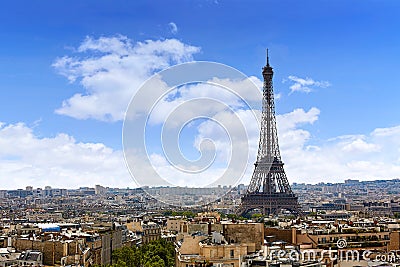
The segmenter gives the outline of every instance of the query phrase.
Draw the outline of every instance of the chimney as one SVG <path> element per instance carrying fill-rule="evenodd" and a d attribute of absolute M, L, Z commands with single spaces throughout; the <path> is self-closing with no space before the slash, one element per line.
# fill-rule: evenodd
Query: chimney
<path fill-rule="evenodd" d="M 10 236 L 7 238 L 7 251 L 11 253 L 12 251 L 12 240 Z"/>
<path fill-rule="evenodd" d="M 292 243 L 295 245 L 297 245 L 297 231 L 296 227 L 292 227 Z"/>

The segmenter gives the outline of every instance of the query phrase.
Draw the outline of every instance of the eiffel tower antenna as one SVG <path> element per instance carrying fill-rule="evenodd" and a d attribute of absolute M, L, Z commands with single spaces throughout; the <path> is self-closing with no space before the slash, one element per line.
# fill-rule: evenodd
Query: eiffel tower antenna
<path fill-rule="evenodd" d="M 269 55 L 267 50 L 266 66 L 263 67 L 262 72 L 264 80 L 263 88 L 262 111 L 260 133 L 258 152 L 254 170 L 251 180 L 246 193 L 242 198 L 242 201 L 237 213 L 244 214 L 252 210 L 257 209 L 264 214 L 278 213 L 280 210 L 285 209 L 297 214 L 299 212 L 298 199 L 292 191 L 285 173 L 280 153 L 276 123 L 275 108 L 273 86 L 273 69 L 269 63 Z"/>

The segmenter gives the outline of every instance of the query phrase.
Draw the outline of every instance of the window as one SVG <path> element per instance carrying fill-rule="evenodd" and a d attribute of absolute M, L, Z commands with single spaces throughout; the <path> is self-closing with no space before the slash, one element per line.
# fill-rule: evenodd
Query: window
<path fill-rule="evenodd" d="M 234 256 L 234 251 L 232 248 L 230 251 L 230 257 L 233 258 Z"/>

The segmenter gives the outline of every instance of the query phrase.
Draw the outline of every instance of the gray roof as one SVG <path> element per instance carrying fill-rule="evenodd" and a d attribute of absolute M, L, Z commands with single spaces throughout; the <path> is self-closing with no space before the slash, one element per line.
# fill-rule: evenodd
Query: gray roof
<path fill-rule="evenodd" d="M 39 256 L 41 255 L 41 252 L 37 251 L 26 251 L 22 252 L 19 258 L 19 260 L 32 261 L 37 261 Z"/>

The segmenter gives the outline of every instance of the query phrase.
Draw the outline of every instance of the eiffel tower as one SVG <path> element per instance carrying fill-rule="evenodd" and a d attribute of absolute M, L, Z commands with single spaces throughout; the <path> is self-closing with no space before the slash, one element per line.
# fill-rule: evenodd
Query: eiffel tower
<path fill-rule="evenodd" d="M 294 214 L 299 214 L 299 209 L 297 196 L 293 193 L 286 176 L 281 158 L 277 133 L 275 111 L 272 77 L 273 79 L 273 69 L 269 64 L 268 48 L 267 51 L 267 62 L 265 67 L 263 67 L 262 74 L 264 79 L 263 90 L 261 126 L 258 153 L 254 171 L 249 185 L 247 191 L 241 200 L 241 204 L 237 211 L 238 214 L 245 214 L 253 210 L 257 209 L 264 215 L 277 213 L 284 208 Z"/>

